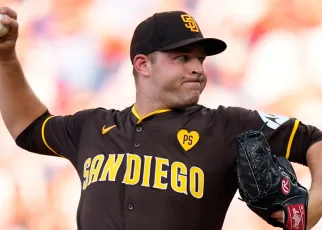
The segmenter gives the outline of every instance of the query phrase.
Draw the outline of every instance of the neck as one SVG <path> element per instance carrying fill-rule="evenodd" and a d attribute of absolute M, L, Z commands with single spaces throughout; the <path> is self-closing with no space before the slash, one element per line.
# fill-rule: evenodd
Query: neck
<path fill-rule="evenodd" d="M 139 115 L 141 118 L 149 114 L 158 110 L 169 109 L 164 104 L 150 98 L 143 95 L 141 95 L 137 93 L 136 96 L 136 100 L 135 107 L 136 111 Z"/>

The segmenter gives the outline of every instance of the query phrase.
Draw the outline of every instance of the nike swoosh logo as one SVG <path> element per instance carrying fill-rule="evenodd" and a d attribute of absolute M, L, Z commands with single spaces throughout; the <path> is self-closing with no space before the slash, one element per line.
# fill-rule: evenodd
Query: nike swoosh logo
<path fill-rule="evenodd" d="M 117 126 L 115 125 L 105 128 L 105 124 L 102 129 L 102 134 L 104 135 L 105 134 L 115 127 Z"/>

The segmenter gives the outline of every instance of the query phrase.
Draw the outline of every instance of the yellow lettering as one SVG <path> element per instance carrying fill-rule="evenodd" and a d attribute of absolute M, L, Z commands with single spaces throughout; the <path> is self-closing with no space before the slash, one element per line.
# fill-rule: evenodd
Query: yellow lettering
<path fill-rule="evenodd" d="M 85 179 L 83 183 L 83 190 L 85 190 L 86 189 L 88 185 L 88 181 L 89 171 L 88 169 L 91 163 L 91 158 L 89 158 L 85 161 L 84 165 L 83 174 L 83 176 Z"/>
<path fill-rule="evenodd" d="M 123 181 L 123 183 L 131 185 L 133 185 L 137 184 L 140 178 L 141 164 L 141 158 L 137 155 L 127 153 L 127 165 L 125 175 Z M 132 169 L 132 166 L 134 162 L 134 169 Z M 133 176 L 131 175 L 133 172 Z"/>
<path fill-rule="evenodd" d="M 171 167 L 171 186 L 175 192 L 181 193 L 188 194 L 187 191 L 187 169 L 185 165 L 183 163 L 179 162 L 174 162 Z M 180 169 L 180 173 L 179 171 Z"/>
<path fill-rule="evenodd" d="M 143 179 L 142 186 L 146 187 L 150 187 L 150 182 L 149 184 L 150 176 L 151 166 L 152 156 L 144 156 L 145 160 L 144 168 Z"/>
<path fill-rule="evenodd" d="M 118 154 L 117 159 L 115 162 L 116 155 L 114 154 L 110 154 L 108 159 L 105 164 L 101 177 L 99 180 L 100 181 L 106 181 L 107 173 L 108 175 L 108 181 L 115 181 L 117 173 L 124 157 L 124 154 Z"/>
<path fill-rule="evenodd" d="M 190 170 L 190 191 L 193 196 L 197 198 L 202 198 L 204 190 L 204 174 L 202 170 L 200 168 L 196 167 L 192 167 Z M 198 184 L 198 188 L 196 188 L 196 178 L 197 176 Z"/>
<path fill-rule="evenodd" d="M 91 165 L 89 181 L 88 185 L 90 185 L 92 183 L 97 182 L 98 176 L 105 157 L 103 154 L 102 154 L 95 156 L 95 157 L 92 161 Z"/>
<path fill-rule="evenodd" d="M 198 199 L 202 198 L 204 194 L 204 173 L 200 167 L 191 167 L 189 171 L 186 165 L 181 162 L 173 162 L 171 165 L 171 187 L 175 192 L 188 195 L 188 185 L 189 187 L 189 191 L 192 196 Z M 135 185 L 140 181 L 141 169 L 143 172 L 142 182 L 141 186 L 146 187 L 150 187 L 151 168 L 153 156 L 144 156 L 144 169 L 142 166 L 142 162 L 141 157 L 135 154 L 127 153 L 126 171 L 122 183 L 130 185 Z M 89 158 L 84 162 L 83 175 L 84 181 L 81 189 L 85 190 L 92 183 L 97 182 L 105 157 L 102 153 L 94 157 L 93 159 Z M 116 177 L 124 158 L 125 154 L 110 154 L 104 165 L 99 181 L 116 181 Z M 155 157 L 155 168 L 153 188 L 166 190 L 168 186 L 167 182 L 163 181 L 163 178 L 167 179 L 169 168 L 169 160 L 164 158 Z M 188 135 L 186 142 L 190 142 L 190 138 Z M 188 170 L 189 172 L 189 185 L 188 182 Z"/>
<path fill-rule="evenodd" d="M 167 171 L 163 171 L 162 169 L 163 165 L 165 165 L 169 166 L 169 161 L 168 159 L 160 158 L 156 157 L 156 161 L 155 178 L 153 187 L 156 188 L 165 190 L 166 189 L 168 184 L 166 183 L 161 183 L 162 177 L 167 178 Z"/>

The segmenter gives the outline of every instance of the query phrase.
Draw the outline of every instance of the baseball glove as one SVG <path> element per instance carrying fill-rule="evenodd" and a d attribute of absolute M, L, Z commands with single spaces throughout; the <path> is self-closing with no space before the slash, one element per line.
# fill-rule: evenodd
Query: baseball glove
<path fill-rule="evenodd" d="M 237 167 L 238 184 L 240 196 L 250 209 L 271 225 L 285 229 L 294 230 L 305 230 L 307 221 L 308 192 L 307 189 L 299 184 L 294 170 L 290 162 L 284 157 L 274 155 L 264 135 L 261 131 L 254 131 L 250 130 L 242 133 L 237 138 L 237 150 L 238 154 Z M 271 217 L 271 214 L 278 210 L 283 210 L 284 216 L 284 224 Z"/>

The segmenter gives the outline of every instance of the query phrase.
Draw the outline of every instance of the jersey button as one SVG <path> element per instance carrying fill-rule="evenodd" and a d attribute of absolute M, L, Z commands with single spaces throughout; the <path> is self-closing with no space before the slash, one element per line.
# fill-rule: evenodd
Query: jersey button
<path fill-rule="evenodd" d="M 134 145 L 137 149 L 140 145 L 140 144 L 137 140 L 134 144 Z"/>
<path fill-rule="evenodd" d="M 128 204 L 128 209 L 132 211 L 134 209 L 134 205 L 131 203 Z"/>
<path fill-rule="evenodd" d="M 142 133 L 143 128 L 141 126 L 137 126 L 139 127 L 136 127 L 136 132 L 140 133 L 141 131 Z"/>

